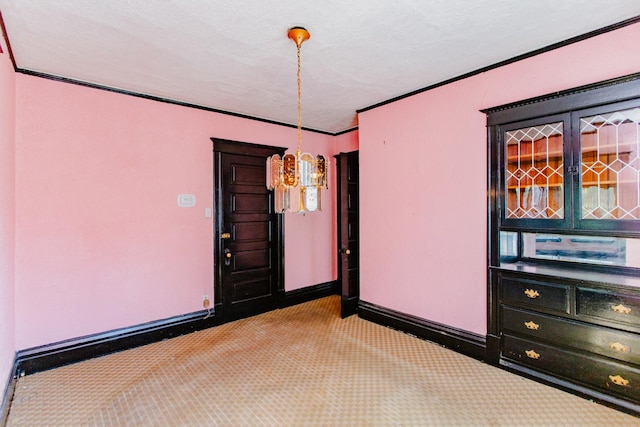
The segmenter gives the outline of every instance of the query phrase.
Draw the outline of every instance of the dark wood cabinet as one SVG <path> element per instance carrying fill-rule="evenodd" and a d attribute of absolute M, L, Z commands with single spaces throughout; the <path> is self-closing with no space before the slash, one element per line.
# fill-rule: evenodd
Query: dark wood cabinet
<path fill-rule="evenodd" d="M 512 265 L 494 269 L 498 285 L 498 334 L 500 338 L 500 352 L 497 363 L 510 367 L 514 371 L 532 370 L 541 374 L 554 377 L 563 382 L 563 387 L 588 395 L 590 390 L 610 397 L 599 400 L 636 412 L 640 407 L 640 305 L 640 277 L 624 277 L 625 285 L 616 284 L 620 278 L 615 275 L 601 274 L 599 278 L 604 281 L 590 281 L 587 274 L 583 280 L 562 276 L 563 269 L 548 268 L 541 275 L 535 267 L 530 267 L 528 272 L 516 272 Z M 558 276 L 548 276 L 554 270 Z M 573 277 L 579 273 L 572 270 Z"/>
<path fill-rule="evenodd" d="M 509 370 L 640 416 L 640 74 L 622 78 L 522 102 L 486 110 L 489 137 L 488 176 L 489 233 L 488 240 L 488 312 L 487 361 Z"/>

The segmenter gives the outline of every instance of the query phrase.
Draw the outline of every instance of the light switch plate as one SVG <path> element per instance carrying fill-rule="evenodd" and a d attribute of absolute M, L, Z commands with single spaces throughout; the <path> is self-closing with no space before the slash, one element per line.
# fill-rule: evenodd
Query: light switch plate
<path fill-rule="evenodd" d="M 177 198 L 177 202 L 178 206 L 183 207 L 191 207 L 195 206 L 196 202 L 196 198 L 194 194 L 179 194 Z"/>

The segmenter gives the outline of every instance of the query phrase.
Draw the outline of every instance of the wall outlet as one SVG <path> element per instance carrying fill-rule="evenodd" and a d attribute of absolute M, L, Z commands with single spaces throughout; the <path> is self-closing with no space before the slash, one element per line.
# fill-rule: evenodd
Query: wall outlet
<path fill-rule="evenodd" d="M 210 306 L 210 302 L 209 297 L 206 293 L 204 296 L 203 294 L 203 306 L 204 308 L 208 308 Z"/>

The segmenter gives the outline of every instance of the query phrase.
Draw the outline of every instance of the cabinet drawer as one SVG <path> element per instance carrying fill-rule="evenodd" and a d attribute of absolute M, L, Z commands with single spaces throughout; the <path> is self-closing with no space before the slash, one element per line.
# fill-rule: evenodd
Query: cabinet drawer
<path fill-rule="evenodd" d="M 563 285 L 525 280 L 512 279 L 503 277 L 501 281 L 502 298 L 521 306 L 538 308 L 566 313 L 569 313 L 569 287 Z"/>
<path fill-rule="evenodd" d="M 602 290 L 582 288 L 578 288 L 576 293 L 577 303 L 577 314 L 595 317 L 636 326 L 640 326 L 640 296 L 636 296 L 632 295 Z"/>
<path fill-rule="evenodd" d="M 640 400 L 640 370 L 593 356 L 561 350 L 551 346 L 536 342 L 505 335 L 503 339 L 503 357 L 538 370 L 543 371 L 598 388 L 606 392 L 615 394 L 637 402 Z"/>
<path fill-rule="evenodd" d="M 640 365 L 640 335 L 598 326 L 564 319 L 509 307 L 503 305 L 502 312 L 502 326 L 504 330 L 535 339 L 543 340 L 569 347 L 617 359 L 622 361 Z"/>

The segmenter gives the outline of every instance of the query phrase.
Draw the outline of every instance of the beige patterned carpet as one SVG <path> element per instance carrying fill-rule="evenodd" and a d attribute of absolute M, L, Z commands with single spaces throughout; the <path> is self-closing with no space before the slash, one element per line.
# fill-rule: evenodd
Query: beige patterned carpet
<path fill-rule="evenodd" d="M 640 419 L 506 372 L 433 344 L 352 316 L 343 320 L 339 318 L 339 297 L 334 296 L 238 321 L 173 339 L 32 375 L 19 379 L 8 419 L 9 426 L 375 426 L 640 426 Z"/>

